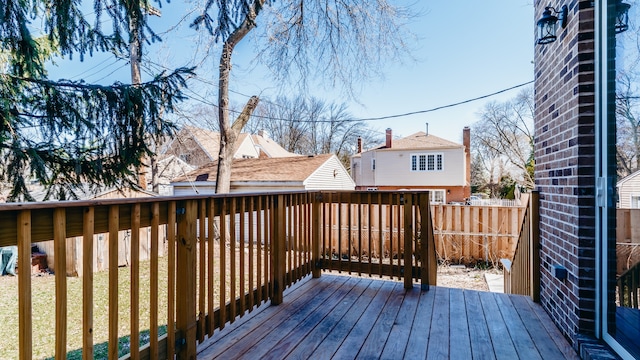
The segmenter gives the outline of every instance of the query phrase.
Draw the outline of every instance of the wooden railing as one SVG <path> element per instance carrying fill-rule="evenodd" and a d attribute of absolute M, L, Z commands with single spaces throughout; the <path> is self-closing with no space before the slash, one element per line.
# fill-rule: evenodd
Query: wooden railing
<path fill-rule="evenodd" d="M 539 195 L 537 191 L 533 191 L 530 196 L 528 208 L 526 210 L 515 252 L 512 259 L 502 259 L 504 279 L 504 292 L 510 294 L 517 294 L 530 296 L 532 300 L 538 302 L 540 294 L 540 266 L 539 243 L 539 231 L 538 227 L 539 221 Z"/>
<path fill-rule="evenodd" d="M 435 286 L 437 263 L 430 206 L 427 193 L 356 192 L 350 193 L 321 193 L 323 208 L 321 254 L 322 268 L 343 272 L 390 277 L 404 280 L 407 287 L 411 287 L 412 279 L 420 280 L 426 289 L 430 283 Z M 412 271 L 404 271 L 407 267 Z"/>
<path fill-rule="evenodd" d="M 77 310 L 68 308 L 67 276 L 63 270 L 55 273 L 55 350 L 55 358 L 66 358 L 69 350 L 81 346 L 82 358 L 94 358 L 94 342 L 107 341 L 109 359 L 122 357 L 154 359 L 161 358 L 194 358 L 197 345 L 230 322 L 266 302 L 276 305 L 283 301 L 283 289 L 309 274 L 318 277 L 323 269 L 402 278 L 406 287 L 413 286 L 413 280 L 420 280 L 424 289 L 435 283 L 436 265 L 428 193 L 299 192 L 287 193 L 130 199 L 30 204 L 8 204 L 0 206 L 0 246 L 19 245 L 19 269 L 30 269 L 31 244 L 53 240 L 56 269 L 65 269 L 66 243 L 72 237 L 82 236 L 84 266 L 82 303 Z M 108 291 L 106 323 L 96 322 L 94 314 L 101 310 L 96 308 L 92 254 L 95 234 L 108 235 Z M 19 337 L 18 352 L 21 359 L 30 359 L 34 349 L 33 338 L 32 278 L 19 273 Z M 131 230 L 129 277 L 123 280 L 118 271 L 118 231 Z M 148 227 L 151 235 L 149 274 L 141 274 L 139 247 L 140 229 Z M 82 312 L 82 342 L 69 345 L 69 311 Z M 339 221 L 337 229 L 327 225 L 333 216 L 341 217 L 343 212 L 359 211 L 359 222 L 345 224 Z M 118 311 L 128 303 L 130 335 L 122 334 Z M 374 211 L 389 215 L 376 224 L 365 223 L 365 208 L 369 215 Z M 150 343 L 140 346 L 141 319 L 148 325 Z M 160 234 L 166 233 L 167 257 L 159 257 Z M 119 292 L 124 280 L 128 280 L 128 301 L 123 301 Z M 117 343 L 128 335 L 130 340 L 123 354 Z M 93 339 L 99 328 L 106 328 L 107 339 Z M 149 289 L 140 288 L 141 278 L 149 276 Z M 167 276 L 160 278 L 160 262 L 166 263 Z M 143 301 L 149 313 L 140 313 Z M 362 251 L 365 242 L 372 251 Z M 166 334 L 160 336 L 160 331 L 166 328 Z M 378 257 L 374 254 L 376 242 Z"/>
<path fill-rule="evenodd" d="M 640 309 L 640 263 L 637 264 L 623 273 L 617 280 L 617 287 L 620 306 Z"/>

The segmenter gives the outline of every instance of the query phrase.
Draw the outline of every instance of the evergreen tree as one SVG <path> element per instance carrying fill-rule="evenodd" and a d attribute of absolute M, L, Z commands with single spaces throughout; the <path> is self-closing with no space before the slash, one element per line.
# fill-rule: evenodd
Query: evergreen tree
<path fill-rule="evenodd" d="M 160 117 L 161 111 L 170 112 L 183 97 L 180 89 L 185 86 L 184 76 L 192 70 L 181 68 L 167 74 L 160 74 L 151 81 L 134 85 L 119 83 L 106 86 L 62 79 L 54 81 L 48 78 L 45 66 L 53 50 L 62 56 L 84 58 L 97 52 L 126 52 L 130 36 L 130 22 L 135 21 L 143 31 L 143 37 L 147 42 L 158 38 L 145 23 L 146 17 L 143 10 L 148 6 L 146 0 L 94 1 L 94 25 L 80 12 L 81 0 L 23 1 L 0 0 L 0 53 L 4 55 L 4 62 L 0 69 L 0 182 L 10 184 L 9 201 L 34 200 L 27 186 L 32 181 L 40 183 L 46 190 L 45 198 L 69 199 L 77 197 L 77 189 L 84 187 L 116 186 L 121 188 L 136 186 L 136 169 L 142 165 L 141 158 L 151 154 L 151 141 L 173 131 L 173 125 Z M 44 24 L 44 28 L 34 35 L 30 20 Z M 109 32 L 104 32 L 100 25 L 105 15 L 109 18 Z M 34 36 L 41 36 L 47 41 L 36 41 Z"/>

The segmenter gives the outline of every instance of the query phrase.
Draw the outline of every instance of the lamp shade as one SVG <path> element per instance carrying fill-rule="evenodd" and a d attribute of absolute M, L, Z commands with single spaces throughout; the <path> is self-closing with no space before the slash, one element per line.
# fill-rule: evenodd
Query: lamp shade
<path fill-rule="evenodd" d="M 537 44 L 547 44 L 553 42 L 557 39 L 556 32 L 556 27 L 558 18 L 551 13 L 551 8 L 547 7 L 543 13 L 542 17 L 537 22 Z"/>
<path fill-rule="evenodd" d="M 621 33 L 628 30 L 629 24 L 628 26 L 629 17 L 628 12 L 631 6 L 630 4 L 624 3 L 620 0 L 618 0 L 616 6 L 616 16 L 615 29 L 615 33 Z"/>

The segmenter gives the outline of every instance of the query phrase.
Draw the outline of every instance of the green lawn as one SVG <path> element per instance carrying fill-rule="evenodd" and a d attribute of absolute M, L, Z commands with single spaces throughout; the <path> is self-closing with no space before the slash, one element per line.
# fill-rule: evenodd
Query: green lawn
<path fill-rule="evenodd" d="M 54 275 L 32 276 L 33 320 L 33 359 L 52 358 L 55 352 L 55 288 Z M 0 351 L 0 359 L 18 359 L 18 284 L 17 277 L 5 277 L 0 277 Z M 107 359 L 108 321 L 108 271 L 94 273 L 94 330 L 95 358 Z M 82 337 L 82 278 L 68 277 L 68 326 L 67 339 L 68 359 L 81 359 Z M 120 356 L 129 353 L 128 336 L 130 332 L 130 272 L 128 267 L 118 268 L 119 276 L 119 314 Z M 141 345 L 149 342 L 148 332 L 150 319 L 149 310 L 150 281 L 149 262 L 145 261 L 140 264 L 140 319 Z M 166 258 L 161 258 L 159 268 L 160 283 L 158 289 L 159 304 L 158 311 L 160 324 L 166 324 L 167 314 L 167 265 Z M 161 335 L 167 332 L 163 325 L 159 330 Z"/>

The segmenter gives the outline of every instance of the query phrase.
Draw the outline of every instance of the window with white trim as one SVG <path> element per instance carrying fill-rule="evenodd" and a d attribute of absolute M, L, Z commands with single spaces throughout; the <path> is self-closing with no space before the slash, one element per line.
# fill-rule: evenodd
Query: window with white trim
<path fill-rule="evenodd" d="M 429 190 L 430 194 L 430 199 L 431 203 L 439 203 L 444 204 L 446 203 L 446 199 L 445 190 Z"/>
<path fill-rule="evenodd" d="M 443 154 L 439 153 L 429 153 L 425 154 L 412 154 L 410 158 L 411 160 L 411 171 L 442 171 L 444 167 L 444 163 Z"/>

